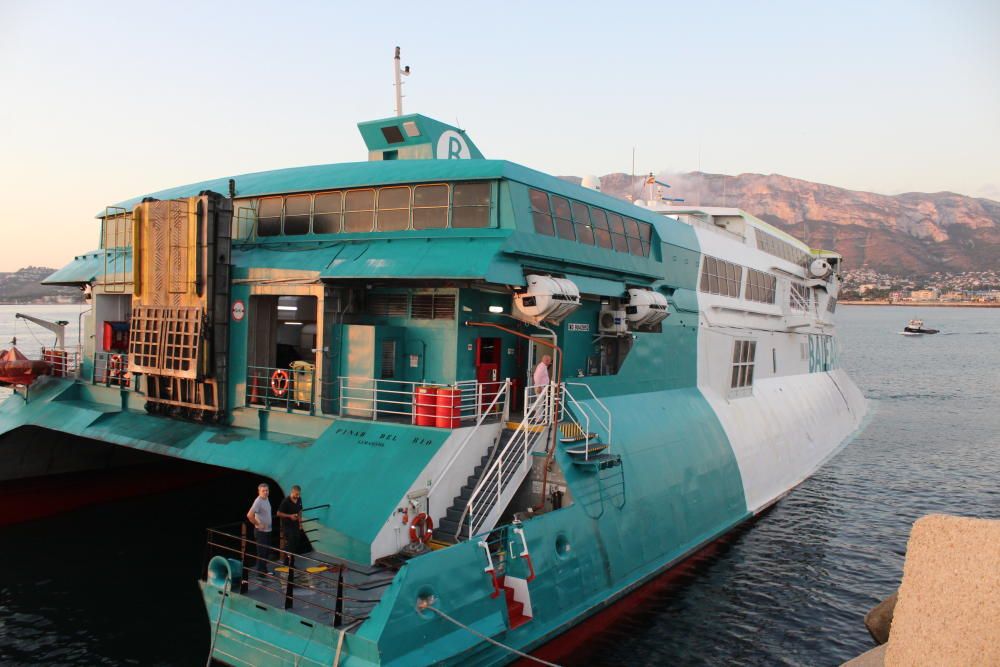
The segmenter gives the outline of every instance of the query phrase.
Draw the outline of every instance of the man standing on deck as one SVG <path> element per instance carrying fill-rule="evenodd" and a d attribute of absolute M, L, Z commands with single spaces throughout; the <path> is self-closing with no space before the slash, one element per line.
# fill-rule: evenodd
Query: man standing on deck
<path fill-rule="evenodd" d="M 533 383 L 535 387 L 535 393 L 540 394 L 545 386 L 549 385 L 550 381 L 549 368 L 552 362 L 552 357 L 547 354 L 542 357 L 540 362 L 536 367 L 533 374 Z"/>
<path fill-rule="evenodd" d="M 300 532 L 302 528 L 302 512 L 301 489 L 299 485 L 293 485 L 289 495 L 282 500 L 277 512 L 280 522 L 281 533 L 283 540 L 283 549 L 292 554 L 298 554 Z"/>
<path fill-rule="evenodd" d="M 265 482 L 258 485 L 258 495 L 247 514 L 247 518 L 254 526 L 254 540 L 257 545 L 257 570 L 262 574 L 266 574 L 266 563 L 271 555 L 272 512 L 270 503 L 268 499 L 269 493 L 269 487 Z"/>
<path fill-rule="evenodd" d="M 552 362 L 552 357 L 546 353 L 534 370 L 532 380 L 535 390 L 536 396 L 540 395 L 545 388 L 550 384 L 550 380 L 549 367 Z M 533 422 L 542 424 L 547 422 L 548 413 L 547 406 L 539 406 L 541 410 L 535 417 Z M 529 406 L 525 406 L 526 411 Z"/>

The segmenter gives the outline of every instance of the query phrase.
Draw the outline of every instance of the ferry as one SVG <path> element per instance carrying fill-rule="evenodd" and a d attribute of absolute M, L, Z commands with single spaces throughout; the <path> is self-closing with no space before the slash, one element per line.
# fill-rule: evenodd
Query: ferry
<path fill-rule="evenodd" d="M 741 210 L 624 200 L 523 166 L 485 158 L 466 131 L 417 113 L 359 123 L 368 160 L 237 175 L 144 194 L 99 212 L 99 244 L 47 278 L 44 284 L 78 286 L 87 298 L 81 345 L 44 350 L 49 367 L 0 406 L 0 479 L 3 483 L 122 464 L 141 453 L 251 473 L 270 484 L 272 509 L 297 484 L 306 500 L 297 534 L 266 544 L 243 519 L 208 531 L 203 593 L 213 660 L 230 665 L 498 665 L 521 659 L 553 665 L 558 638 L 643 588 L 778 501 L 842 448 L 863 425 L 867 402 L 839 363 L 834 324 L 842 257 L 810 247 Z M 85 456 L 80 438 L 96 444 Z"/>

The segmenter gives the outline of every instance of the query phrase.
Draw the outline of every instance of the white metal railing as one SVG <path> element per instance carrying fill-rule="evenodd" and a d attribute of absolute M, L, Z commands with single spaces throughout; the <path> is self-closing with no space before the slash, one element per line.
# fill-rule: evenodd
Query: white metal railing
<path fill-rule="evenodd" d="M 340 415 L 373 420 L 409 420 L 416 425 L 449 428 L 459 428 L 464 422 L 477 421 L 482 417 L 493 416 L 499 418 L 508 414 L 509 393 L 506 389 L 507 381 L 481 383 L 474 380 L 462 381 L 446 386 L 411 381 L 347 376 L 337 378 L 337 399 Z"/>
<path fill-rule="evenodd" d="M 50 375 L 55 377 L 78 378 L 80 370 L 80 362 L 81 354 L 79 348 L 42 348 L 41 353 L 41 359 L 51 365 Z"/>
<path fill-rule="evenodd" d="M 587 416 L 586 420 L 589 426 L 591 415 L 604 431 L 603 436 L 609 452 L 613 446 L 612 413 L 607 407 L 595 394 L 590 386 L 584 383 L 567 382 L 562 385 L 564 394 L 574 406 Z M 581 387 L 590 395 L 593 405 L 586 403 L 580 404 L 572 394 L 570 387 Z M 562 404 L 566 406 L 566 400 Z"/>
<path fill-rule="evenodd" d="M 314 365 L 306 362 L 298 362 L 287 368 L 248 366 L 246 385 L 246 405 L 268 409 L 276 408 L 288 411 L 301 410 L 314 414 L 316 405 L 315 394 L 316 377 Z"/>
<path fill-rule="evenodd" d="M 470 497 L 459 524 L 468 521 L 468 538 L 472 539 L 480 530 L 493 527 L 487 525 L 491 517 L 495 523 L 501 511 L 530 469 L 532 453 L 540 442 L 545 442 L 549 434 L 555 409 L 555 384 L 526 388 L 526 393 L 533 390 L 537 392 L 531 400 L 526 401 L 523 419 L 503 449 L 495 455 Z"/>
<path fill-rule="evenodd" d="M 486 408 L 481 413 L 474 426 L 465 437 L 462 442 L 455 450 L 437 477 L 428 492 L 428 504 L 434 502 L 436 493 L 443 482 L 449 479 L 448 473 L 454 465 L 456 461 L 460 459 L 467 445 L 474 437 L 490 415 L 499 415 L 502 421 L 506 421 L 509 416 L 508 410 L 509 402 L 510 380 L 506 379 L 499 391 L 493 392 L 493 398 Z M 453 501 L 455 493 L 450 491 L 451 495 L 447 499 L 448 503 Z M 461 482 L 456 485 L 461 488 Z"/>

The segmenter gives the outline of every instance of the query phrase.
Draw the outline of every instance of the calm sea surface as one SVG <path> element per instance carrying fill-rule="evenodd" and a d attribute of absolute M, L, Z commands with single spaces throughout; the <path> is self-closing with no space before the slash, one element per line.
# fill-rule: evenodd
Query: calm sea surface
<path fill-rule="evenodd" d="M 1000 309 L 842 307 L 838 312 L 843 363 L 871 402 L 874 413 L 866 430 L 825 467 L 772 510 L 734 534 L 720 550 L 668 588 L 588 641 L 568 663 L 607 665 L 836 665 L 873 646 L 863 625 L 863 614 L 898 586 L 910 524 L 930 511 L 1000 519 Z M 253 495 L 253 480 L 235 477 L 156 496 L 92 508 L 3 530 L 0 551 L 0 663 L 60 665 L 203 665 L 208 646 L 208 623 L 195 582 L 201 566 L 204 526 L 233 521 Z M 13 312 L 18 309 L 75 322 L 76 307 L 0 307 L 0 338 L 9 339 Z M 922 317 L 942 335 L 907 338 L 896 334 L 910 317 Z M 19 342 L 28 351 L 33 341 L 20 325 Z M 37 334 L 46 345 L 52 336 Z"/>

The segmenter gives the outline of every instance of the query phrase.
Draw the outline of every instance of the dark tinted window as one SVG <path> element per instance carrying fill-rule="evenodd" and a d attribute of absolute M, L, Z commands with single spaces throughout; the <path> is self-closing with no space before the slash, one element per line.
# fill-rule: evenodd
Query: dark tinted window
<path fill-rule="evenodd" d="M 309 227 L 311 200 L 311 195 L 294 195 L 286 198 L 285 205 L 284 235 L 299 235 L 308 233 Z"/>
<path fill-rule="evenodd" d="M 533 221 L 536 233 L 552 236 L 554 235 L 553 221 L 549 209 L 548 195 L 544 192 L 536 190 L 531 190 L 530 195 Z"/>
<path fill-rule="evenodd" d="M 281 226 L 282 198 L 280 197 L 261 199 L 258 215 L 257 236 L 272 236 L 280 234 Z"/>
<path fill-rule="evenodd" d="M 488 227 L 490 223 L 490 209 L 492 193 L 491 183 L 456 183 L 453 188 L 452 228 L 473 228 Z"/>
<path fill-rule="evenodd" d="M 591 208 L 590 211 L 592 223 L 597 243 L 601 248 L 612 249 L 612 244 L 611 237 L 609 231 L 609 226 L 606 211 L 596 208 Z"/>
<path fill-rule="evenodd" d="M 316 234 L 337 233 L 341 232 L 341 223 L 343 199 L 341 192 L 330 192 L 316 195 L 314 207 L 313 230 Z"/>
<path fill-rule="evenodd" d="M 608 213 L 608 220 L 614 249 L 619 252 L 628 252 L 628 247 L 624 232 L 624 221 L 620 215 L 613 213 Z"/>
<path fill-rule="evenodd" d="M 575 240 L 575 235 L 572 222 L 569 202 L 565 198 L 556 196 L 551 197 L 552 210 L 557 233 L 560 238 L 568 240 Z"/>
<path fill-rule="evenodd" d="M 571 207 L 573 220 L 578 241 L 588 245 L 594 245 L 595 241 L 593 230 L 591 226 L 589 211 L 587 206 L 578 202 L 572 202 Z"/>

